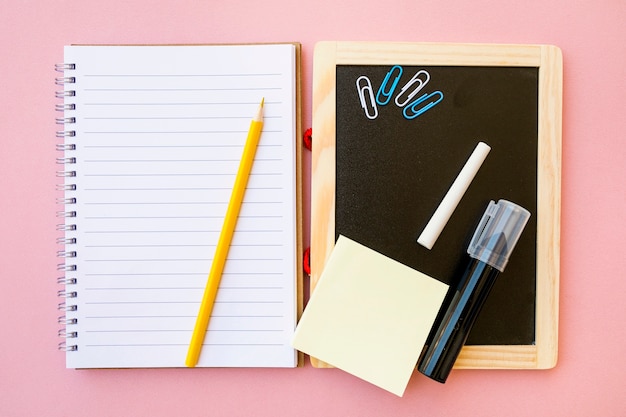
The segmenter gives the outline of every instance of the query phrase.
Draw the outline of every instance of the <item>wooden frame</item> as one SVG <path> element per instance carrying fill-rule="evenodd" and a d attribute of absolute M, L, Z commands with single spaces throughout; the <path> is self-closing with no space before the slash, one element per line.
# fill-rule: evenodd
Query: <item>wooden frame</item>
<path fill-rule="evenodd" d="M 336 65 L 347 65 L 515 66 L 539 68 L 538 135 L 537 255 L 535 345 L 466 346 L 457 361 L 455 368 L 547 369 L 555 366 L 557 362 L 560 249 L 560 188 L 561 168 L 562 56 L 558 47 L 543 45 L 502 45 L 360 42 L 321 42 L 316 45 L 314 61 L 313 98 L 313 131 L 315 136 L 312 159 L 311 254 L 311 291 L 313 291 L 335 242 L 335 181 L 336 105 Z M 312 357 L 312 364 L 320 368 L 330 366 Z"/>

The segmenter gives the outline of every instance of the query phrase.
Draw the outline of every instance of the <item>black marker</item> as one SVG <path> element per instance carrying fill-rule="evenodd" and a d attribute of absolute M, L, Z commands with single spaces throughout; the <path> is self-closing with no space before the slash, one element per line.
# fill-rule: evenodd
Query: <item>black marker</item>
<path fill-rule="evenodd" d="M 527 210 L 506 200 L 499 200 L 498 203 L 491 201 L 472 238 L 468 250 L 471 260 L 456 288 L 441 320 L 431 333 L 418 364 L 418 370 L 425 375 L 441 383 L 445 382 L 493 285 L 498 274 L 503 271 L 514 248 L 530 216 Z"/>

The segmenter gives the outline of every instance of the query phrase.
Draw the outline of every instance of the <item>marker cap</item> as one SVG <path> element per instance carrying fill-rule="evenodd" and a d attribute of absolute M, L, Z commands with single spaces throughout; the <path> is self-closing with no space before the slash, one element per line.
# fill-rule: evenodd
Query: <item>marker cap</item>
<path fill-rule="evenodd" d="M 508 263 L 509 257 L 515 246 L 530 216 L 530 212 L 517 204 L 504 200 L 500 200 L 496 203 L 491 201 L 484 214 L 473 236 L 468 249 L 468 253 L 471 257 L 484 262 L 502 272 Z"/>

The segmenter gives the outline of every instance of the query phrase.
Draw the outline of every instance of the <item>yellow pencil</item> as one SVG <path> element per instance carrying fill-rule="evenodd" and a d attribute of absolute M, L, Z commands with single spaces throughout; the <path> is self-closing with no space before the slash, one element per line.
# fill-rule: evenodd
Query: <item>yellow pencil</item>
<path fill-rule="evenodd" d="M 187 367 L 195 367 L 198 361 L 209 322 L 222 274 L 241 206 L 248 179 L 253 163 L 263 124 L 263 112 L 264 98 L 260 103 L 257 113 L 251 122 L 243 153 L 224 220 L 202 300 L 189 347 L 185 363 Z"/>

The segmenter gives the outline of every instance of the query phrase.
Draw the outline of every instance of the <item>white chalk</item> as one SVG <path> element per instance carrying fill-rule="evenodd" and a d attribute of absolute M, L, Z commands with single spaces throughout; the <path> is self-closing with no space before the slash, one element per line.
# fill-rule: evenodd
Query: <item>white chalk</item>
<path fill-rule="evenodd" d="M 423 231 L 419 237 L 417 242 L 428 249 L 431 249 L 472 181 L 491 149 L 488 145 L 483 142 L 479 142 L 472 154 L 464 166 Z"/>

